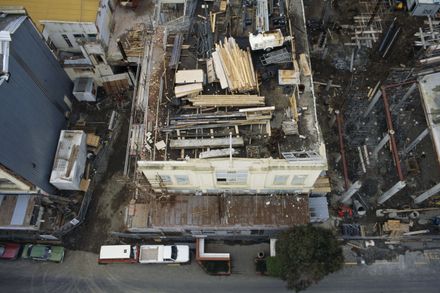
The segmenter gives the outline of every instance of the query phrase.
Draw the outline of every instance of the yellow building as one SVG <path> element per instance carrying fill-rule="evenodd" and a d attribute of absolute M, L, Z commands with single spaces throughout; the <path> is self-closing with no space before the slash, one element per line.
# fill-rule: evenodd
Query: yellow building
<path fill-rule="evenodd" d="M 81 52 L 78 40 L 91 39 L 99 39 L 105 47 L 107 46 L 110 38 L 110 32 L 112 17 L 111 0 L 0 0 L 0 10 L 13 8 L 20 9 L 24 8 L 47 42 L 54 50 L 77 53 Z"/>
<path fill-rule="evenodd" d="M 41 21 L 55 21 L 78 22 L 90 22 L 94 23 L 96 19 L 99 6 L 100 0 L 25 0 L 0 0 L 0 6 L 3 7 L 8 6 L 15 7 L 20 6 L 24 7 L 31 18 L 37 26 L 41 33 L 44 27 Z"/>

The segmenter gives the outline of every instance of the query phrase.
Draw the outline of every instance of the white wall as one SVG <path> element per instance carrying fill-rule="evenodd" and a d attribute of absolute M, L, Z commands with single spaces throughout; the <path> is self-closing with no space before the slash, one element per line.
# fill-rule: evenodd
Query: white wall
<path fill-rule="evenodd" d="M 42 21 L 43 26 L 44 24 L 43 35 L 46 41 L 50 43 L 50 42 L 59 50 L 70 52 L 81 52 L 79 44 L 76 41 L 76 37 L 73 35 L 84 35 L 86 38 L 89 35 L 97 35 L 98 31 L 96 26 L 94 23 L 84 22 L 64 22 L 46 21 Z M 64 36 L 66 36 L 70 43 L 69 45 Z"/>
<path fill-rule="evenodd" d="M 5 170 L 3 170 L 0 166 L 0 193 L 20 193 L 27 192 L 27 193 L 31 192 L 31 191 L 33 187 L 32 185 L 19 179 L 18 177 L 14 176 Z"/>
<path fill-rule="evenodd" d="M 229 190 L 239 192 L 263 193 L 280 192 L 292 192 L 305 193 L 310 192 L 321 172 L 327 169 L 327 165 L 325 161 L 313 161 L 293 163 L 289 163 L 285 160 L 263 159 L 256 159 L 234 158 L 231 166 L 228 159 L 211 159 L 207 160 L 199 159 L 191 159 L 187 161 L 142 161 L 138 162 L 138 167 L 142 172 L 156 191 L 160 191 L 160 182 L 157 176 L 158 174 L 168 191 L 176 191 L 188 192 L 201 191 L 207 193 L 215 193 L 224 190 Z"/>
<path fill-rule="evenodd" d="M 102 0 L 100 4 L 100 7 L 97 14 L 96 25 L 99 31 L 99 37 L 102 41 L 105 46 L 107 47 L 109 43 L 112 25 L 112 13 L 110 9 L 110 0 Z"/>

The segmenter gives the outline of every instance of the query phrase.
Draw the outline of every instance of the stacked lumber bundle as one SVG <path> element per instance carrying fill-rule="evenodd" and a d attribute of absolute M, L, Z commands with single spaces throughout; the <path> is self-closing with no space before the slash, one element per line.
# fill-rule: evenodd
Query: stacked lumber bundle
<path fill-rule="evenodd" d="M 224 43 L 215 44 L 216 50 L 212 53 L 214 64 L 216 74 L 220 81 L 222 88 L 228 87 L 232 92 L 245 92 L 255 90 L 257 89 L 257 82 L 249 48 L 247 51 L 241 50 L 236 43 L 234 38 L 230 37 L 231 38 L 225 38 Z"/>
<path fill-rule="evenodd" d="M 237 107 L 260 106 L 265 106 L 265 97 L 261 96 L 253 95 L 197 95 L 199 96 L 191 97 L 188 99 L 194 106 L 201 107 Z"/>
<path fill-rule="evenodd" d="M 189 95 L 194 94 L 198 94 L 203 90 L 203 86 L 202 83 L 190 83 L 192 84 L 187 84 L 183 85 L 175 86 L 175 94 L 177 98 L 180 98 Z"/>
<path fill-rule="evenodd" d="M 146 26 L 143 24 L 136 24 L 132 29 L 128 30 L 125 34 L 120 37 L 120 39 L 126 55 L 129 57 L 137 57 L 142 56 L 144 50 L 145 40 L 144 38 L 145 34 Z"/>

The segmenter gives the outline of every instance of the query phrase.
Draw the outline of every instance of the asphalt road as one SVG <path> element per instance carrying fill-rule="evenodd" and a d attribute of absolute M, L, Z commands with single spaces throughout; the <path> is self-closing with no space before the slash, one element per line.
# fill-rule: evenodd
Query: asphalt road
<path fill-rule="evenodd" d="M 9 262 L 0 262 L 0 292 L 60 292 L 64 293 L 73 292 L 172 292 L 186 293 L 209 292 L 288 292 L 283 282 L 273 278 L 257 276 L 249 272 L 244 272 L 225 277 L 216 277 L 206 275 L 197 264 L 178 266 L 126 264 L 97 265 L 96 254 L 68 251 L 64 264 L 42 263 L 20 260 Z M 409 257 L 400 259 L 400 262 L 348 267 L 340 272 L 329 276 L 317 284 L 312 286 L 307 292 L 359 293 L 363 292 L 386 293 L 440 292 L 439 261 L 435 256 L 433 260 L 419 257 Z"/>

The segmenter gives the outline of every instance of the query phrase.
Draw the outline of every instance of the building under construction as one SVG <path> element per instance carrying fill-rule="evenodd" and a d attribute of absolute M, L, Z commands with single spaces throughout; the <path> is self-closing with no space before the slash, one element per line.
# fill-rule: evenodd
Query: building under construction
<path fill-rule="evenodd" d="M 125 173 L 135 180 L 137 188 L 126 214 L 126 230 L 131 232 L 156 233 L 176 232 L 192 235 L 207 234 L 230 235 L 264 235 L 299 224 L 307 224 L 314 215 L 309 213 L 309 193 L 323 194 L 330 191 L 329 181 L 325 175 L 327 168 L 326 152 L 317 120 L 303 4 L 302 0 L 249 2 L 243 7 L 241 1 L 216 1 L 210 2 L 189 0 L 179 3 L 160 1 L 156 6 L 155 27 L 145 38 L 144 51 L 133 103 L 125 168 Z"/>

